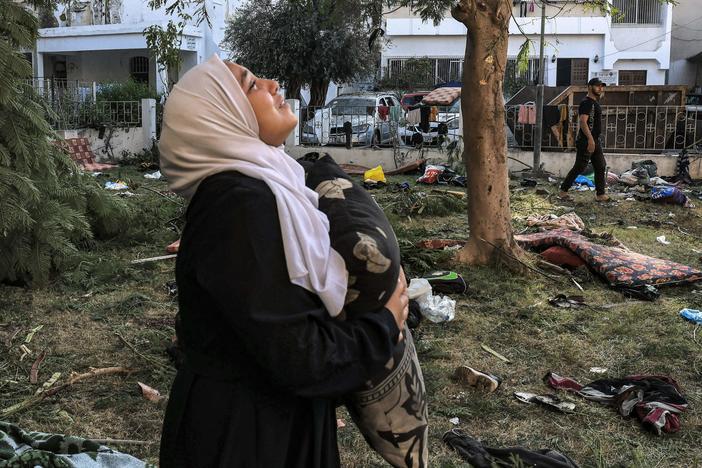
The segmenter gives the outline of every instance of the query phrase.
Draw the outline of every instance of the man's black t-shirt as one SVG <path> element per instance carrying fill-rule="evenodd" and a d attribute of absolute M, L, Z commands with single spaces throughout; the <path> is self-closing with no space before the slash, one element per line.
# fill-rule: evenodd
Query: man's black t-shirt
<path fill-rule="evenodd" d="M 580 103 L 578 111 L 579 116 L 584 115 L 588 116 L 587 124 L 594 139 L 596 140 L 601 134 L 601 124 L 602 112 L 599 103 L 588 96 L 586 96 L 584 100 Z M 578 139 L 583 140 L 587 140 L 587 138 L 580 128 L 578 135 Z"/>

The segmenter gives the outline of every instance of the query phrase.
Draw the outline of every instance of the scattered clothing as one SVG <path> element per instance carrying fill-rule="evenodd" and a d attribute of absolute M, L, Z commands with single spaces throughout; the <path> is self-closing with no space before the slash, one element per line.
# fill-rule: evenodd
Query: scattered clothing
<path fill-rule="evenodd" d="M 604 195 L 606 186 L 605 181 L 605 175 L 606 163 L 602 149 L 601 142 L 597 138 L 595 141 L 595 150 L 591 153 L 587 153 L 587 140 L 578 140 L 576 143 L 576 159 L 574 165 L 569 172 L 560 187 L 562 192 L 567 192 L 574 183 L 586 184 L 589 188 L 595 186 L 597 195 Z M 595 179 L 594 183 L 589 179 L 580 175 L 586 168 L 589 162 L 592 163 L 595 173 Z"/>
<path fill-rule="evenodd" d="M 566 455 L 551 449 L 541 449 L 535 451 L 520 447 L 498 448 L 486 447 L 479 441 L 469 436 L 457 429 L 452 429 L 444 434 L 443 441 L 457 452 L 461 458 L 476 468 L 488 468 L 518 466 L 525 466 L 537 468 L 578 468 L 577 464 Z"/>
<path fill-rule="evenodd" d="M 527 217 L 526 222 L 527 226 L 535 226 L 551 228 L 563 228 L 575 231 L 581 231 L 586 228 L 583 221 L 576 213 L 572 212 L 560 216 L 552 215 L 554 214 L 544 215 L 532 215 Z"/>
<path fill-rule="evenodd" d="M 689 170 L 689 165 L 690 165 L 688 152 L 685 148 L 678 156 L 678 159 L 676 165 L 676 173 L 674 179 L 683 183 L 690 184 L 692 183 L 692 179 Z"/>
<path fill-rule="evenodd" d="M 79 437 L 30 431 L 26 431 L 15 425 L 0 421 L 0 466 L 7 467 L 86 468 L 109 468 L 113 467 L 128 468 L 147 468 L 155 466 L 146 463 L 130 455 L 113 450 L 97 442 Z"/>
<path fill-rule="evenodd" d="M 405 119 L 408 126 L 419 125 L 421 118 L 421 109 L 417 108 L 407 112 Z"/>
<path fill-rule="evenodd" d="M 557 395 L 550 394 L 546 395 L 541 395 L 525 392 L 515 392 L 514 395 L 519 401 L 529 404 L 535 403 L 560 412 L 567 413 L 572 413 L 575 409 L 576 405 L 574 403 L 561 400 Z"/>
<path fill-rule="evenodd" d="M 651 160 L 643 160 L 641 161 L 636 161 L 632 162 L 631 170 L 632 169 L 642 168 L 646 170 L 650 178 L 657 177 L 657 166 L 655 162 Z"/>
<path fill-rule="evenodd" d="M 656 186 L 651 188 L 651 199 L 655 202 L 659 203 L 672 204 L 683 206 L 690 207 L 691 203 L 688 198 L 679 188 L 671 186 Z"/>
<path fill-rule="evenodd" d="M 603 379 L 595 381 L 583 386 L 573 379 L 550 372 L 544 377 L 544 381 L 554 389 L 561 389 L 574 392 L 587 399 L 616 406 L 621 414 L 626 417 L 633 415 L 637 417 L 644 427 L 659 435 L 663 432 L 672 433 L 680 430 L 680 422 L 679 415 L 687 409 L 688 405 L 687 401 L 681 393 L 679 386 L 672 378 L 666 376 L 646 375 L 633 375 L 618 379 Z"/>
<path fill-rule="evenodd" d="M 679 312 L 680 316 L 688 320 L 698 324 L 702 324 L 702 311 L 694 309 L 684 308 Z"/>
<path fill-rule="evenodd" d="M 613 185 L 619 182 L 620 181 L 620 177 L 615 173 L 611 172 L 607 172 L 606 177 L 607 186 L 608 185 Z"/>
<path fill-rule="evenodd" d="M 523 104 L 519 106 L 518 115 L 518 123 L 523 124 L 535 124 L 536 120 L 536 107 L 532 104 Z"/>
<path fill-rule="evenodd" d="M 543 108 L 543 116 L 542 116 L 544 128 L 550 128 L 560 123 L 561 119 L 561 112 L 558 106 L 550 105 L 544 105 Z"/>

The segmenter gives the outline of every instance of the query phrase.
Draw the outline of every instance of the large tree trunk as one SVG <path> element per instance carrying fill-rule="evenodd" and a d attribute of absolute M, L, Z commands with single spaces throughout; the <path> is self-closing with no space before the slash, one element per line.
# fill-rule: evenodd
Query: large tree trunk
<path fill-rule="evenodd" d="M 311 82 L 310 89 L 310 99 L 309 106 L 314 107 L 321 107 L 325 105 L 327 92 L 330 81 L 327 79 L 319 79 Z"/>
<path fill-rule="evenodd" d="M 300 94 L 302 83 L 295 79 L 287 80 L 285 94 L 286 99 L 296 99 L 300 100 L 301 98 Z"/>
<path fill-rule="evenodd" d="M 468 28 L 461 101 L 463 120 L 464 153 L 463 157 L 466 168 L 468 197 L 469 238 L 464 248 L 457 253 L 460 262 L 483 265 L 519 256 L 520 250 L 513 238 L 509 197 L 509 178 L 507 164 L 507 149 L 504 129 L 505 119 L 503 92 L 503 80 L 507 56 L 509 21 L 511 17 L 512 0 L 461 0 L 452 10 L 452 16 Z"/>

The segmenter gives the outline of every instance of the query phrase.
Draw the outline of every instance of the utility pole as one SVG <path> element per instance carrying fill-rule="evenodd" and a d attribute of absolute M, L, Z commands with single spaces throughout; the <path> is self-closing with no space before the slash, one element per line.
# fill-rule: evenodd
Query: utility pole
<path fill-rule="evenodd" d="M 544 58 L 545 36 L 545 23 L 546 15 L 545 10 L 546 4 L 545 0 L 541 0 L 541 19 L 540 42 L 539 71 L 538 78 L 536 102 L 536 120 L 535 125 L 533 165 L 533 171 L 537 174 L 541 172 L 541 148 L 543 129 L 543 112 L 544 90 L 544 81 L 545 69 Z"/>

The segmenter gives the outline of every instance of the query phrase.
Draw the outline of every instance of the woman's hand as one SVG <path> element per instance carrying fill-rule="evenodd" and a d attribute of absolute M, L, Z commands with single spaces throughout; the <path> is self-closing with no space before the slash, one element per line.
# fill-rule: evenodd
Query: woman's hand
<path fill-rule="evenodd" d="M 404 325 L 408 315 L 408 309 L 409 299 L 407 289 L 407 283 L 403 269 L 401 268 L 396 288 L 393 294 L 385 305 L 385 307 L 392 313 L 395 318 L 397 326 L 400 330 L 400 341 L 403 337 L 402 330 L 404 329 Z"/>

